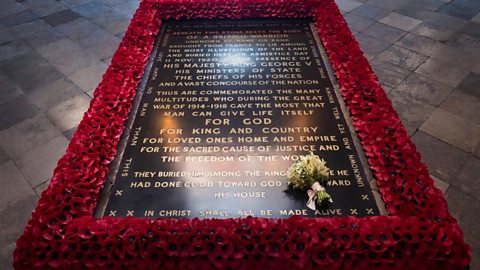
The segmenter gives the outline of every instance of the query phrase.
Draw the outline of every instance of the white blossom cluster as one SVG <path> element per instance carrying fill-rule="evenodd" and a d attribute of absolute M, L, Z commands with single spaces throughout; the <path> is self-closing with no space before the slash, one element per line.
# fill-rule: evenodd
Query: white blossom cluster
<path fill-rule="evenodd" d="M 319 182 L 320 184 L 324 184 L 328 181 L 329 173 L 330 169 L 326 166 L 326 162 L 322 159 L 319 158 L 319 156 L 315 155 L 311 151 L 311 153 L 305 156 L 301 156 L 301 158 L 290 167 L 287 177 L 289 186 L 298 189 L 309 189 L 315 182 Z"/>

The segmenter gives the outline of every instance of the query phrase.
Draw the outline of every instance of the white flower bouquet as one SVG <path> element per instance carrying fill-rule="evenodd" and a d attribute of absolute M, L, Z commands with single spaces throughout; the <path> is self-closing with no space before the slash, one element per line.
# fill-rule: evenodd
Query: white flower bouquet
<path fill-rule="evenodd" d="M 294 189 L 299 189 L 306 190 L 309 197 L 307 204 L 307 207 L 313 210 L 316 210 L 316 205 L 323 206 L 329 202 L 333 202 L 332 197 L 326 192 L 325 185 L 329 182 L 330 169 L 326 166 L 326 162 L 318 156 L 310 152 L 310 154 L 302 157 L 290 167 L 287 177 L 289 186 Z"/>

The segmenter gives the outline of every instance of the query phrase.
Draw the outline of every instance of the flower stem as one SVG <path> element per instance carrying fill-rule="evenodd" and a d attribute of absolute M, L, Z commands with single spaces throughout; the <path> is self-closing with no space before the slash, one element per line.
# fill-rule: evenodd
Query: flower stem
<path fill-rule="evenodd" d="M 317 192 L 317 204 L 320 206 L 322 206 L 326 204 L 327 203 L 332 201 L 330 194 L 329 194 L 324 190 Z"/>

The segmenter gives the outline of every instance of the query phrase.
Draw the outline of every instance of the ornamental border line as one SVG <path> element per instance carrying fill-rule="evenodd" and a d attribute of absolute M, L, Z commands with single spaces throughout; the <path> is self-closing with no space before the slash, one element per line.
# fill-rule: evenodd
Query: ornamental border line
<path fill-rule="evenodd" d="M 129 269 L 135 267 L 143 269 L 159 268 L 166 269 L 222 269 L 226 268 L 253 269 L 264 267 L 287 269 L 330 267 L 334 269 L 468 269 L 471 253 L 456 220 L 448 212 L 446 201 L 441 191 L 435 187 L 426 167 L 366 59 L 333 0 L 142 0 L 87 110 L 64 155 L 58 163 L 49 186 L 42 194 L 22 236 L 18 240 L 14 255 L 14 268 L 19 269 Z M 284 220 L 257 218 L 231 219 L 155 220 L 135 218 L 94 218 L 93 213 L 113 160 L 140 81 L 163 19 L 217 19 L 269 18 L 313 18 L 359 138 L 390 216 L 363 217 L 311 218 L 294 217 Z"/>

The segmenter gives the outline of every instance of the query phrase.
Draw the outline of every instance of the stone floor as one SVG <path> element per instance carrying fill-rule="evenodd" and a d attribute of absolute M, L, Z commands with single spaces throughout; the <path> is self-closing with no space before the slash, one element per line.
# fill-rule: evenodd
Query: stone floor
<path fill-rule="evenodd" d="M 57 161 L 64 152 L 77 125 L 88 106 L 94 89 L 100 80 L 138 4 L 137 0 L 0 0 L 0 187 L 0 269 L 9 269 L 15 241 L 21 232 L 42 190 L 46 188 Z M 480 136 L 480 0 L 337 0 L 339 6 L 416 144 L 439 187 L 445 192 L 451 213 L 458 218 L 468 243 L 474 248 L 474 261 L 471 269 L 480 269 L 480 221 Z"/>

